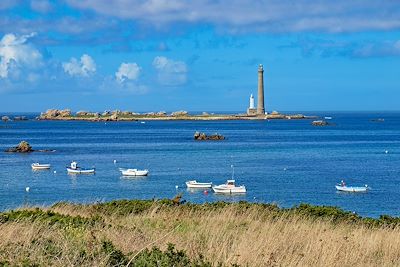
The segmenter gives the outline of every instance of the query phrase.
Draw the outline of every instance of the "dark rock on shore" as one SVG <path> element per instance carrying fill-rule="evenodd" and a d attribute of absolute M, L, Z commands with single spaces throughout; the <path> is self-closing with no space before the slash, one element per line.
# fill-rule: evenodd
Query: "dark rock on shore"
<path fill-rule="evenodd" d="M 195 140 L 223 140 L 226 138 L 222 135 L 218 134 L 206 135 L 205 133 L 195 132 L 194 137 Z"/>

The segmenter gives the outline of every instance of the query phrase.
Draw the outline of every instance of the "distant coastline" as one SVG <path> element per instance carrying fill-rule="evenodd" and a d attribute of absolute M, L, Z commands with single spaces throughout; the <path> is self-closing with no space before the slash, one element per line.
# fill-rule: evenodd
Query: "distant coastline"
<path fill-rule="evenodd" d="M 40 120 L 59 120 L 66 121 L 70 120 L 87 121 L 121 121 L 158 120 L 162 121 L 175 120 L 193 120 L 200 121 L 223 120 L 261 120 L 278 119 L 282 120 L 299 119 L 314 119 L 319 117 L 317 116 L 308 116 L 301 114 L 282 114 L 275 111 L 269 114 L 261 115 L 233 114 L 219 114 L 203 112 L 202 114 L 191 114 L 186 111 L 178 111 L 170 113 L 163 111 L 158 112 L 138 113 L 127 111 L 121 111 L 117 110 L 113 111 L 104 111 L 104 113 L 84 111 L 79 111 L 74 113 L 68 109 L 61 110 L 55 109 L 50 109 L 40 115 L 37 119 Z"/>

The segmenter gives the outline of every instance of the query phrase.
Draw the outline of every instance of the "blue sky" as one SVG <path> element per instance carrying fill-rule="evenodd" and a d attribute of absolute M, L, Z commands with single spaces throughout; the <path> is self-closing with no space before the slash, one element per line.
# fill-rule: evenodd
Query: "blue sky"
<path fill-rule="evenodd" d="M 233 0 L 229 1 L 183 0 L 56 0 L 1 0 L 0 5 L 0 112 L 25 111 L 41 111 L 51 108 L 70 108 L 74 110 L 111 110 L 115 109 L 137 111 L 181 110 L 200 111 L 245 111 L 248 105 L 248 96 L 257 92 L 257 64 L 263 64 L 265 69 L 265 102 L 267 111 L 365 110 L 399 110 L 400 88 L 400 2 L 388 0 L 335 0 L 278 0 Z"/>

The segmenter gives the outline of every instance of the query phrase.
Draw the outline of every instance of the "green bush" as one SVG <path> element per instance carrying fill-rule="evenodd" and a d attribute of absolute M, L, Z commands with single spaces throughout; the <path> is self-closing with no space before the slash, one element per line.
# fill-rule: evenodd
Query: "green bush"
<path fill-rule="evenodd" d="M 315 206 L 308 204 L 304 204 L 304 203 L 290 209 L 289 210 L 290 213 L 304 215 L 311 218 L 318 219 L 323 219 L 330 220 L 334 222 L 361 222 L 361 217 L 353 212 L 345 211 L 337 207 L 329 206 Z"/>
<path fill-rule="evenodd" d="M 205 260 L 202 256 L 195 260 L 191 260 L 186 254 L 183 250 L 176 250 L 173 244 L 168 244 L 168 249 L 164 252 L 154 246 L 152 250 L 147 249 L 138 254 L 132 262 L 132 266 L 139 267 L 148 267 L 152 266 L 159 267 L 171 267 L 169 266 L 180 267 L 188 266 L 195 267 L 210 267 L 213 265 Z"/>
<path fill-rule="evenodd" d="M 166 206 L 173 206 L 173 201 L 166 199 L 162 199 L 164 200 L 159 200 L 155 201 L 151 200 L 118 200 L 104 203 L 94 204 L 93 209 L 98 212 L 108 215 L 118 215 L 139 214 L 148 210 L 155 204 Z"/>
<path fill-rule="evenodd" d="M 115 247 L 111 241 L 103 241 L 102 244 L 102 252 L 109 256 L 108 257 L 107 265 L 110 266 L 125 266 L 128 262 L 128 260 L 127 257 L 123 254 L 124 253 L 116 248 Z"/>
<path fill-rule="evenodd" d="M 12 222 L 19 221 L 40 222 L 45 223 L 49 225 L 53 225 L 57 224 L 63 226 L 83 227 L 84 226 L 93 226 L 100 218 L 84 218 L 80 216 L 74 216 L 64 215 L 50 211 L 44 211 L 38 208 L 33 209 L 35 210 L 13 210 L 4 213 L 0 213 L 0 223 Z"/>

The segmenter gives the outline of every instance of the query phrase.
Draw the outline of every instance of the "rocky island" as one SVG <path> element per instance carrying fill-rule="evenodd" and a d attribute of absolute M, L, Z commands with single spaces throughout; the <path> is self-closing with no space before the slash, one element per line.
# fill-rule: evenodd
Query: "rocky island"
<path fill-rule="evenodd" d="M 22 141 L 15 147 L 9 148 L 4 151 L 6 152 L 23 153 L 29 153 L 34 151 L 28 142 L 24 141 Z"/>
<path fill-rule="evenodd" d="M 217 114 L 204 112 L 200 114 L 191 114 L 187 111 L 182 110 L 169 113 L 165 111 L 141 113 L 117 110 L 100 112 L 79 111 L 74 113 L 69 109 L 60 110 L 58 109 L 50 109 L 41 114 L 37 119 L 40 120 L 71 120 L 94 121 L 128 121 L 151 120 L 253 120 L 286 119 L 315 119 L 315 116 L 306 116 L 302 114 L 293 114 L 289 115 L 280 113 L 275 111 L 270 114 L 261 115 L 235 114 Z"/>
<path fill-rule="evenodd" d="M 313 120 L 311 124 L 314 126 L 327 126 L 331 124 L 326 121 L 322 120 L 315 120 L 314 122 Z"/>
<path fill-rule="evenodd" d="M 10 153 L 23 153 L 40 152 L 55 152 L 55 150 L 46 150 L 48 149 L 42 150 L 34 150 L 30 144 L 26 141 L 21 141 L 17 146 L 6 149 L 5 152 Z"/>
<path fill-rule="evenodd" d="M 194 138 L 196 140 L 202 141 L 205 140 L 224 140 L 225 138 L 224 136 L 217 133 L 210 135 L 206 135 L 205 133 L 201 133 L 197 131 L 196 133 L 195 131 Z"/>

